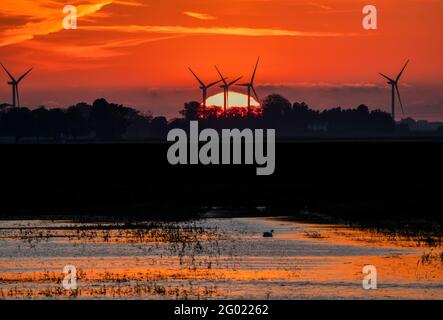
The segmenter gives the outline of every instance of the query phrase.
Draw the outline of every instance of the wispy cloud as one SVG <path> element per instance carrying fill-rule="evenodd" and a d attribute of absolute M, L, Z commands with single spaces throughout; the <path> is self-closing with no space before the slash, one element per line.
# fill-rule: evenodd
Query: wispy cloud
<path fill-rule="evenodd" d="M 0 32 L 0 47 L 16 44 L 24 41 L 33 39 L 35 37 L 58 32 L 62 30 L 62 14 L 63 2 L 59 2 L 54 0 L 43 0 L 39 1 L 29 0 L 18 0 L 14 1 L 0 1 L 0 15 L 7 17 L 25 17 L 25 22 L 20 25 L 7 28 Z M 78 18 L 94 15 L 104 7 L 113 3 L 116 4 L 137 6 L 139 2 L 131 1 L 97 0 L 82 1 L 76 6 Z"/>
<path fill-rule="evenodd" d="M 289 83 L 281 84 L 282 86 L 291 87 L 318 88 L 371 88 L 380 87 L 380 85 L 375 83 L 369 82 L 357 82 L 343 83 L 321 82 L 300 82 L 296 83 Z M 272 85 L 276 85 L 274 82 Z"/>
<path fill-rule="evenodd" d="M 324 10 L 332 10 L 332 7 L 319 3 L 315 2 L 309 2 L 309 6 L 310 5 L 317 8 Z"/>
<path fill-rule="evenodd" d="M 140 7 L 145 6 L 147 5 L 139 2 L 131 1 L 124 1 L 116 0 L 112 2 L 114 3 L 112 4 L 116 4 L 125 6 Z"/>
<path fill-rule="evenodd" d="M 270 28 L 257 28 L 235 27 L 198 27 L 170 26 L 128 25 L 126 26 L 89 26 L 83 27 L 84 30 L 99 31 L 107 31 L 133 33 L 143 32 L 154 33 L 179 34 L 198 35 L 203 35 L 207 34 L 212 35 L 223 35 L 246 36 L 278 36 L 301 37 L 332 37 L 355 36 L 360 35 L 356 33 L 326 32 L 313 32 L 284 29 Z"/>
<path fill-rule="evenodd" d="M 0 25 L 0 47 L 18 44 L 33 39 L 38 36 L 44 36 L 62 31 L 62 8 L 66 3 L 62 0 L 18 0 L 14 1 L 0 1 L 0 18 L 5 19 L 19 19 L 20 23 L 11 24 L 11 23 Z M 306 31 L 275 28 L 231 27 L 195 27 L 179 25 L 103 25 L 81 25 L 82 30 L 123 32 L 128 33 L 151 33 L 175 35 L 218 35 L 249 36 L 253 37 L 266 36 L 309 37 L 330 37 L 355 36 L 356 34 L 347 33 Z M 78 0 L 71 3 L 77 7 L 77 17 L 83 21 L 95 21 L 100 18 L 107 18 L 112 14 L 102 9 L 110 4 L 137 7 L 147 5 L 139 0 Z M 195 19 L 204 20 L 213 20 L 217 17 L 204 13 L 185 10 L 184 14 Z"/>
<path fill-rule="evenodd" d="M 168 36 L 149 38 L 141 38 L 121 40 L 117 40 L 99 44 L 82 44 L 74 45 L 52 46 L 48 46 L 46 42 L 36 41 L 31 42 L 24 47 L 63 55 L 72 58 L 92 60 L 93 59 L 101 59 L 125 55 L 131 53 L 124 49 L 149 43 L 178 38 L 183 36 L 179 35 L 177 36 Z"/>
<path fill-rule="evenodd" d="M 182 13 L 186 15 L 188 15 L 187 16 L 201 20 L 214 20 L 217 18 L 213 16 L 208 14 L 195 12 L 190 11 L 186 11 Z"/>

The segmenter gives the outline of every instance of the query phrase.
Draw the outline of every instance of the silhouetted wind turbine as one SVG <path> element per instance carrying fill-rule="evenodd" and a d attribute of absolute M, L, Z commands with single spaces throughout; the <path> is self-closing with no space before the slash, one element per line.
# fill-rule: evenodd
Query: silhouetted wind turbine
<path fill-rule="evenodd" d="M 226 80 L 228 78 L 223 77 L 223 76 L 216 65 L 215 67 L 222 80 L 224 84 L 225 85 L 220 86 L 220 88 L 223 88 L 224 92 L 224 113 L 226 113 L 229 99 L 228 94 L 229 96 L 229 88 L 242 78 L 242 76 L 228 83 Z"/>
<path fill-rule="evenodd" d="M 260 57 L 257 60 L 251 79 L 249 83 L 238 84 L 238 86 L 240 86 L 247 87 L 248 99 L 248 110 L 252 109 L 251 108 L 251 91 L 253 92 L 258 102 L 259 100 L 259 99 L 254 87 L 254 81 L 257 69 L 259 63 Z"/>
<path fill-rule="evenodd" d="M 12 101 L 12 106 L 15 107 L 20 107 L 20 103 L 19 88 L 18 86 L 21 81 L 31 72 L 33 68 L 30 69 L 16 80 L 12 75 L 5 67 L 3 64 L 1 64 L 3 68 L 10 78 L 12 80 L 11 81 L 7 83 L 12 86 L 12 96 L 13 94 Z"/>
<path fill-rule="evenodd" d="M 392 86 L 392 108 L 391 112 L 392 118 L 395 122 L 395 95 L 397 92 L 398 99 L 400 103 L 401 109 L 404 116 L 404 111 L 402 102 L 398 86 L 398 83 L 401 77 L 409 62 L 409 60 L 408 60 L 399 74 L 395 80 L 381 73 L 378 73 L 382 76 L 388 80 L 388 84 Z"/>
<path fill-rule="evenodd" d="M 211 83 L 207 85 L 195 74 L 191 68 L 189 68 L 190 71 L 194 76 L 200 84 L 200 87 L 199 87 L 202 91 L 203 106 L 206 107 L 207 93 L 208 89 L 219 83 L 223 81 L 224 80 L 219 80 L 215 82 Z"/>

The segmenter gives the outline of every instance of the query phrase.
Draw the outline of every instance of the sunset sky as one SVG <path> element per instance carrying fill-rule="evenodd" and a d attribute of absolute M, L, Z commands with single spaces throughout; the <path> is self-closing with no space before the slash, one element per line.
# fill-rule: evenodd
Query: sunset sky
<path fill-rule="evenodd" d="M 354 107 L 362 103 L 389 111 L 390 88 L 378 74 L 379 71 L 395 77 L 407 59 L 412 59 L 400 85 L 407 116 L 423 119 L 443 120 L 443 83 L 442 38 L 443 0 L 378 0 L 369 2 L 357 0 L 164 0 L 88 0 L 76 1 L 42 0 L 1 0 L 0 5 L 0 62 L 4 64 L 17 76 L 31 67 L 35 68 L 20 86 L 22 105 L 33 107 L 43 104 L 52 107 L 64 107 L 80 101 L 92 102 L 95 98 L 104 97 L 109 100 L 174 118 L 185 101 L 198 100 L 200 96 L 195 80 L 187 69 L 189 65 L 207 82 L 217 80 L 214 63 L 229 77 L 249 76 L 259 55 L 261 60 L 256 79 L 258 93 L 262 97 L 270 93 L 281 93 L 293 101 L 304 101 L 315 108 Z M 362 7 L 372 3 L 378 7 L 378 30 L 367 31 L 362 28 Z M 63 30 L 63 7 L 68 4 L 75 5 L 78 11 L 78 30 Z M 5 72 L 0 73 L 0 102 L 10 102 L 11 94 Z M 210 93 L 219 93 L 218 88 Z"/>

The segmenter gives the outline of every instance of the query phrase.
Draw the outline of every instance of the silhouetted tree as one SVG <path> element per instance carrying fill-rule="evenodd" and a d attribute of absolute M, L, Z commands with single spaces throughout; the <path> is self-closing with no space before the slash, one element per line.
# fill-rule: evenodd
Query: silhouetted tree
<path fill-rule="evenodd" d="M 152 119 L 151 125 L 153 134 L 155 138 L 159 138 L 162 139 L 166 137 L 168 129 L 168 122 L 166 118 L 162 116 L 160 117 L 156 117 Z"/>
<path fill-rule="evenodd" d="M 92 107 L 84 103 L 82 103 L 74 106 L 70 107 L 66 110 L 67 130 L 67 134 L 75 138 L 89 135 L 91 131 L 89 124 L 89 118 L 91 111 Z"/>
<path fill-rule="evenodd" d="M 96 134 L 98 139 L 109 140 L 114 140 L 119 139 L 126 129 L 129 123 L 128 119 L 125 116 L 127 109 L 119 105 L 114 104 L 110 104 L 104 99 L 99 99 L 94 102 L 91 110 L 90 119 L 90 125 L 92 129 Z"/>
<path fill-rule="evenodd" d="M 51 125 L 50 120 L 48 115 L 49 111 L 44 107 L 42 106 L 32 111 L 32 115 L 34 124 L 33 131 L 34 131 L 34 135 L 38 138 L 45 137 L 50 137 L 50 129 Z"/>
<path fill-rule="evenodd" d="M 230 107 L 227 111 L 227 115 L 225 115 L 229 118 L 239 118 L 244 119 L 248 114 L 248 109 L 243 107 Z"/>
<path fill-rule="evenodd" d="M 164 117 L 154 117 L 150 114 L 142 114 L 135 109 L 107 102 L 105 99 L 97 99 L 92 106 L 85 103 L 80 103 L 67 109 L 48 109 L 41 107 L 31 111 L 26 108 L 13 108 L 5 104 L 0 106 L 0 136 L 13 136 L 19 139 L 23 137 L 33 137 L 59 140 L 63 136 L 76 138 L 87 136 L 94 132 L 97 138 L 102 140 L 133 139 L 157 139 L 164 140 L 169 129 L 174 128 L 188 129 L 190 120 L 199 120 L 199 128 L 213 128 L 220 131 L 224 128 L 276 128 L 277 136 L 290 138 L 306 135 L 318 135 L 333 134 L 355 136 L 393 134 L 411 134 L 407 128 L 419 124 L 414 120 L 409 118 L 404 120 L 402 125 L 397 126 L 389 114 L 379 110 L 370 111 L 366 105 L 361 105 L 354 109 L 343 109 L 338 107 L 321 111 L 313 110 L 304 102 L 296 102 L 292 105 L 286 98 L 277 94 L 273 94 L 264 99 L 261 107 L 253 108 L 250 113 L 245 107 L 237 107 L 229 108 L 227 113 L 223 114 L 223 108 L 215 106 L 203 107 L 198 102 L 192 101 L 184 104 L 184 108 L 180 112 L 183 118 L 175 119 L 170 122 Z M 440 135 L 443 130 L 443 126 L 437 130 Z"/>
<path fill-rule="evenodd" d="M 223 113 L 223 108 L 216 106 L 208 106 L 204 108 L 202 106 L 201 110 L 200 115 L 201 113 L 201 118 L 204 119 L 216 120 L 221 118 L 224 116 Z"/>
<path fill-rule="evenodd" d="M 153 118 L 151 113 L 147 113 L 143 114 L 139 113 L 135 118 L 131 120 L 131 124 L 128 126 L 124 136 L 126 140 L 127 139 L 142 139 L 153 138 L 153 132 L 151 123 Z"/>
<path fill-rule="evenodd" d="M 185 119 L 190 121 L 192 120 L 196 120 L 201 117 L 202 107 L 200 103 L 195 101 L 194 101 L 189 102 L 184 104 L 184 109 L 180 111 L 180 113 Z"/>
<path fill-rule="evenodd" d="M 14 138 L 19 139 L 23 137 L 30 136 L 33 134 L 33 126 L 34 124 L 32 114 L 30 110 L 26 108 L 10 108 L 5 111 L 2 115 L 0 123 L 0 130 L 2 133 L 2 135 L 16 137 Z"/>
<path fill-rule="evenodd" d="M 317 111 L 311 110 L 307 104 L 303 102 L 301 103 L 297 102 L 293 104 L 292 109 L 288 115 L 286 124 L 294 131 L 304 131 L 308 130 L 309 125 L 316 124 L 322 121 L 319 118 L 319 112 Z"/>
<path fill-rule="evenodd" d="M 286 113 L 290 112 L 291 104 L 287 99 L 280 95 L 276 94 L 272 94 L 267 97 L 262 103 L 263 109 L 263 118 L 271 120 L 277 120 L 283 117 Z"/>
<path fill-rule="evenodd" d="M 373 110 L 370 115 L 371 125 L 371 129 L 373 132 L 392 133 L 395 129 L 395 123 L 392 118 L 390 114 L 387 113 L 380 110 Z"/>
<path fill-rule="evenodd" d="M 67 120 L 66 113 L 62 110 L 58 108 L 54 109 L 49 110 L 48 114 L 50 126 L 49 127 L 50 136 L 55 138 L 57 139 L 61 137 L 66 135 L 67 131 Z"/>
<path fill-rule="evenodd" d="M 410 134 L 410 129 L 408 125 L 404 123 L 401 123 L 396 125 L 395 130 L 397 134 L 406 135 Z"/>

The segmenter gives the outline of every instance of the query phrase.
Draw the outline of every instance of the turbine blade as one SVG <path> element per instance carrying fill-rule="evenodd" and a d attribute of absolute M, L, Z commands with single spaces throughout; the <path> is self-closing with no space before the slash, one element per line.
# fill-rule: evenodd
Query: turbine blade
<path fill-rule="evenodd" d="M 205 87 L 204 83 L 201 81 L 199 77 L 195 74 L 191 68 L 188 68 L 190 71 L 194 76 L 203 88 L 204 87 Z"/>
<path fill-rule="evenodd" d="M 251 85 L 252 92 L 253 90 L 254 95 L 257 100 L 258 103 L 260 100 L 254 87 L 252 86 Z"/>
<path fill-rule="evenodd" d="M 385 78 L 390 81 L 394 81 L 394 80 L 387 76 L 379 72 L 379 74 Z"/>
<path fill-rule="evenodd" d="M 244 77 L 242 76 L 233 81 L 226 85 L 229 86 L 230 86 L 234 84 L 238 81 Z"/>
<path fill-rule="evenodd" d="M 222 80 L 218 80 L 218 81 L 211 83 L 210 84 L 206 86 L 206 88 L 210 88 L 219 83 L 223 81 Z"/>
<path fill-rule="evenodd" d="M 33 69 L 32 67 L 31 69 L 30 69 L 17 80 L 17 84 L 18 83 L 30 73 Z"/>
<path fill-rule="evenodd" d="M 259 62 L 260 61 L 260 57 L 258 57 L 255 67 L 251 80 L 251 84 L 255 83 L 254 82 L 255 77 Z"/>
<path fill-rule="evenodd" d="M 12 81 L 15 82 L 15 80 L 11 73 L 9 72 L 3 64 L 1 64 L 1 65 L 5 71 L 9 76 Z"/>
<path fill-rule="evenodd" d="M 225 85 L 227 85 L 226 81 L 226 77 L 225 79 L 216 65 L 215 67 L 222 80 Z"/>
<path fill-rule="evenodd" d="M 401 98 L 399 90 L 397 83 L 395 86 L 398 97 L 400 104 L 403 115 L 405 115 L 405 114 Z"/>
<path fill-rule="evenodd" d="M 241 84 L 237 84 L 235 85 L 240 86 L 247 87 L 252 85 L 249 83 L 245 83 Z"/>
<path fill-rule="evenodd" d="M 404 71 L 409 63 L 410 60 L 408 60 L 399 74 L 396 79 L 396 81 L 397 83 L 400 79 Z"/>

